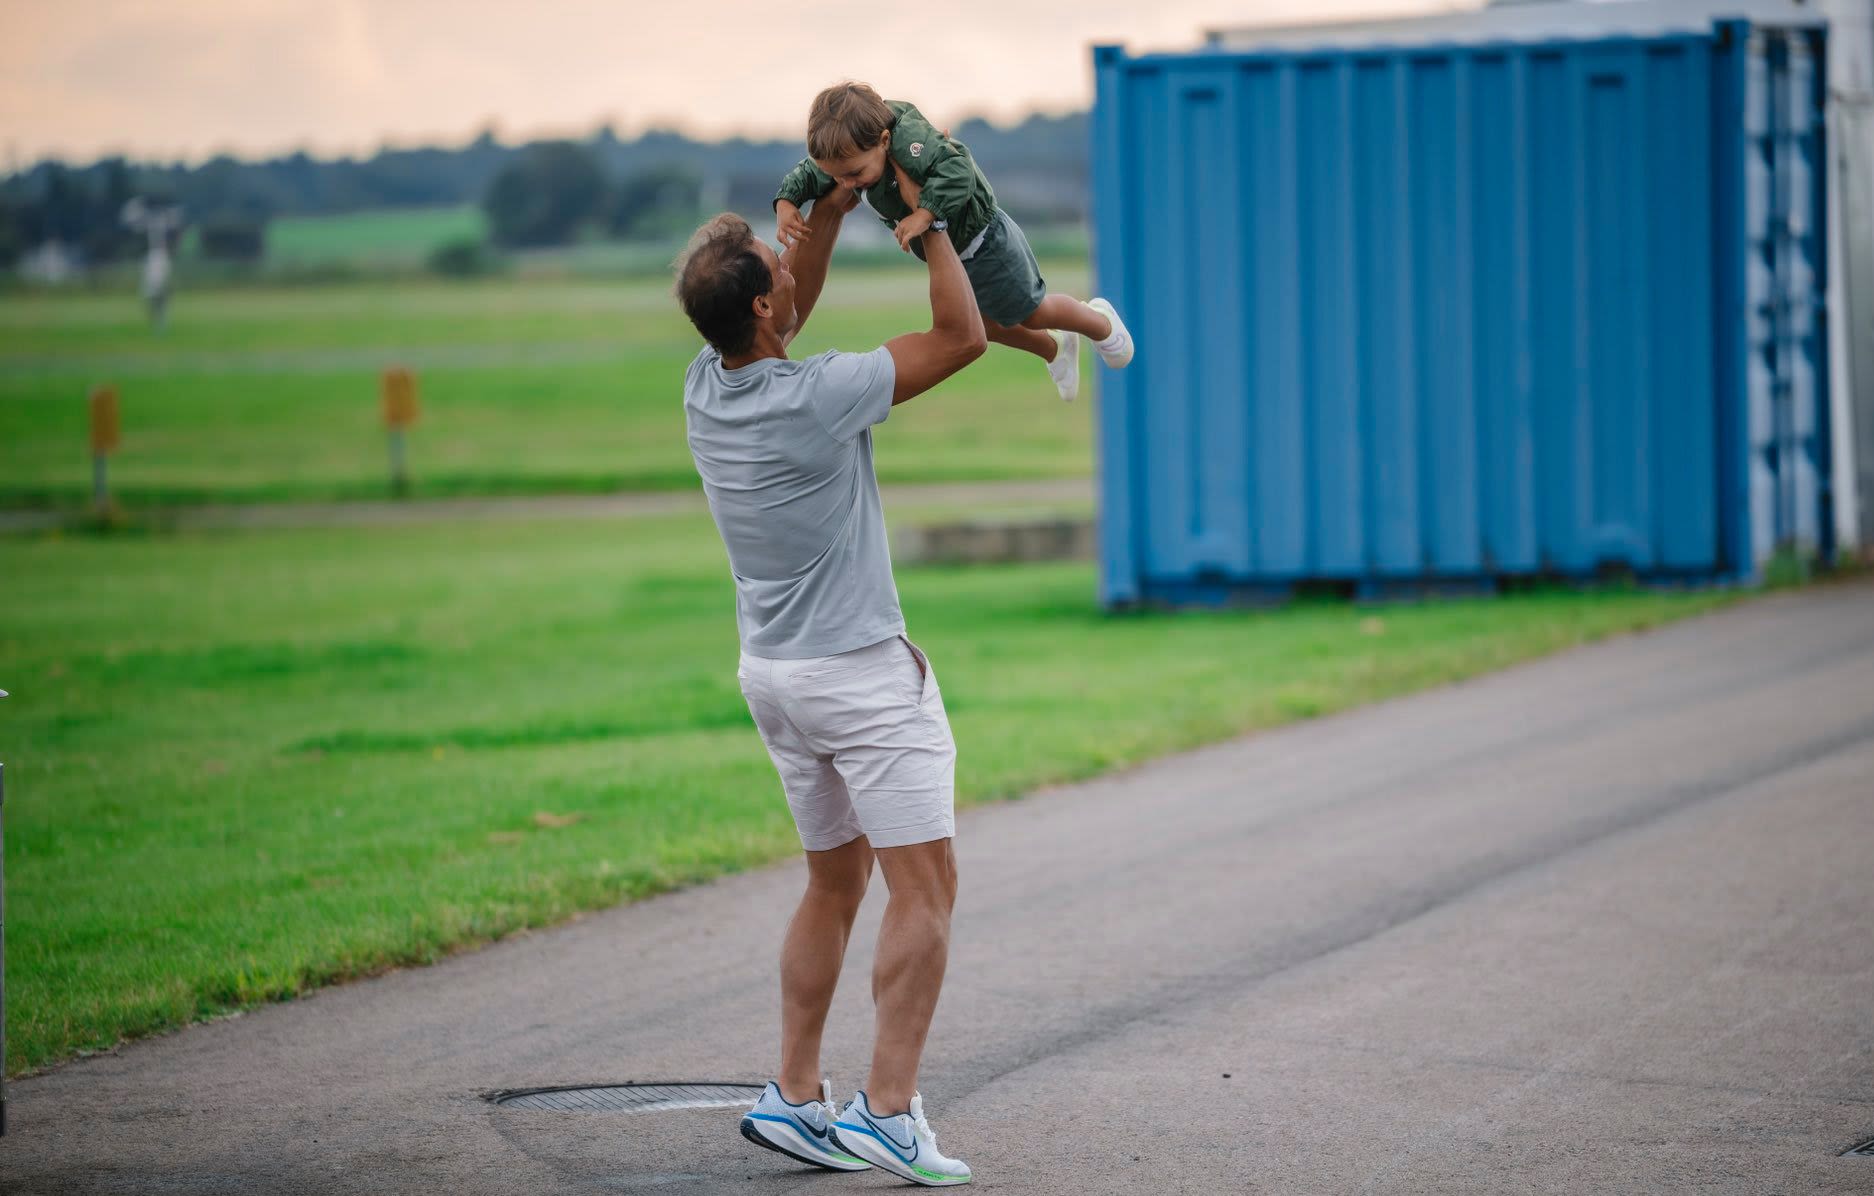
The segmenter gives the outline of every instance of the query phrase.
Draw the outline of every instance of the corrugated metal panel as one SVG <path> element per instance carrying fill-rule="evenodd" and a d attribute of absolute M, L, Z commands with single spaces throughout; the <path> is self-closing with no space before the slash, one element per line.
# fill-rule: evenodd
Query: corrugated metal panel
<path fill-rule="evenodd" d="M 1761 544 L 1790 543 L 1820 550 L 1834 521 L 1825 511 L 1829 461 L 1824 422 L 1829 411 L 1824 397 L 1827 359 L 1823 328 L 1824 220 L 1818 175 L 1824 166 L 1819 75 L 1821 63 L 1806 41 L 1760 30 L 1747 38 L 1745 112 L 1750 277 L 1751 442 L 1753 465 L 1762 472 L 1751 487 L 1754 542 Z"/>
<path fill-rule="evenodd" d="M 1112 47 L 1096 50 L 1096 262 L 1102 293 L 1117 296 L 1140 347 L 1131 369 L 1107 375 L 1101 419 L 1103 587 L 1108 600 L 1204 598 L 1322 578 L 1381 586 L 1551 572 L 1585 576 L 1614 563 L 1650 576 L 1709 577 L 1748 572 L 1776 542 L 1823 529 L 1815 510 L 1826 490 L 1819 310 L 1822 223 L 1788 215 L 1813 210 L 1819 157 L 1813 111 L 1790 98 L 1814 90 L 1808 36 L 1725 30 L 1702 35 L 1507 46 L 1282 54 L 1201 53 L 1130 58 Z M 1749 514 L 1727 523 L 1723 478 L 1734 478 Z M 1767 125 L 1755 141 L 1744 130 L 1751 102 Z M 1759 312 L 1748 321 L 1720 318 L 1731 286 L 1737 312 Z M 1725 387 L 1763 397 L 1727 402 Z M 1728 358 L 1733 341 L 1761 348 Z"/>
<path fill-rule="evenodd" d="M 1714 190 L 1720 223 L 1719 356 L 1727 422 L 1722 461 L 1727 555 L 1745 571 L 1781 547 L 1829 554 L 1833 536 L 1827 389 L 1825 161 L 1819 43 L 1813 36 L 1736 24 L 1722 26 L 1716 59 L 1722 64 L 1716 101 L 1719 126 L 1736 134 L 1723 139 Z"/>

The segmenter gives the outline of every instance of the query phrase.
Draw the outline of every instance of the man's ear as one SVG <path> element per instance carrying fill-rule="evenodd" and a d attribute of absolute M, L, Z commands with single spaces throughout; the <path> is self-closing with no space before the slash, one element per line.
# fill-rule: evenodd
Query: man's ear
<path fill-rule="evenodd" d="M 758 318 L 767 319 L 772 318 L 774 311 L 772 303 L 768 294 L 763 294 L 756 297 L 753 301 L 753 310 Z"/>

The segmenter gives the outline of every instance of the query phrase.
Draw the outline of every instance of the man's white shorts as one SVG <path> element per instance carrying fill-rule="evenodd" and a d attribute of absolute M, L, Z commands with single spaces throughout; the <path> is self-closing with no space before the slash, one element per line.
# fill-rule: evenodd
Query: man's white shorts
<path fill-rule="evenodd" d="M 955 746 L 934 671 L 922 651 L 901 635 L 836 656 L 794 660 L 774 660 L 742 654 L 738 675 L 754 721 L 778 771 L 804 847 L 810 851 L 832 850 L 864 834 L 875 848 L 897 847 L 953 837 Z"/>

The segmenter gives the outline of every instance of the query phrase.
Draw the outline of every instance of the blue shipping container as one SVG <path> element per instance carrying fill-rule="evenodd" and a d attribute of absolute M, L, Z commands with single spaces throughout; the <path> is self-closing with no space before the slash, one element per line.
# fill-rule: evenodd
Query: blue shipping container
<path fill-rule="evenodd" d="M 1656 580 L 1746 579 L 1782 546 L 1829 553 L 1821 33 L 1726 22 L 1703 34 L 1530 44 L 1139 56 L 1097 47 L 1094 125 L 1095 264 L 1100 288 L 1126 316 L 1139 348 L 1129 370 L 1105 373 L 1100 417 L 1102 594 L 1108 603 L 1226 601 L 1317 580 L 1349 583 L 1368 592 L 1549 574 L 1583 578 L 1615 565 Z"/>

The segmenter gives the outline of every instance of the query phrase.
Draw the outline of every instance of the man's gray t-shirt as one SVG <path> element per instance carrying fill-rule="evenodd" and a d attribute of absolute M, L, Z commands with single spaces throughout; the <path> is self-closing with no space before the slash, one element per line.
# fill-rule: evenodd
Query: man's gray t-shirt
<path fill-rule="evenodd" d="M 733 370 L 723 369 L 719 352 L 706 346 L 686 371 L 684 393 L 689 446 L 734 572 L 741 647 L 750 655 L 782 660 L 826 656 L 866 647 L 904 632 L 904 625 L 891 570 L 888 543 L 874 468 L 870 428 L 889 417 L 896 367 L 886 348 L 860 354 L 831 351 L 803 360 L 763 359 Z"/>

